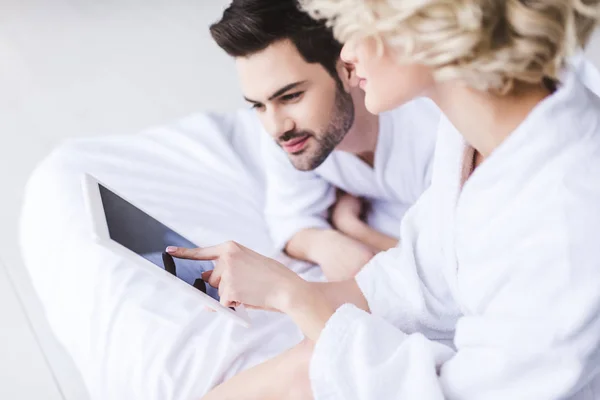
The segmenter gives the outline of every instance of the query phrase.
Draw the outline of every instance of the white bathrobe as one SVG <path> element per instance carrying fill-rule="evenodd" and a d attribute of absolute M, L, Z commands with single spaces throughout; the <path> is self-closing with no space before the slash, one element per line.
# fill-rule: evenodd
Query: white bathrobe
<path fill-rule="evenodd" d="M 332 316 L 316 345 L 310 375 L 316 400 L 455 399 L 475 400 L 498 399 L 600 399 L 600 99 L 574 73 L 569 73 L 559 91 L 539 105 L 513 134 L 460 186 L 466 143 L 447 121 L 442 121 L 431 187 L 407 214 L 402 225 L 400 246 L 376 257 L 356 278 L 368 301 L 372 315 L 347 304 Z"/>
<path fill-rule="evenodd" d="M 375 154 L 374 169 L 353 154 L 335 150 L 322 165 L 313 171 L 303 172 L 295 169 L 284 152 L 267 133 L 263 133 L 262 146 L 267 184 L 265 213 L 272 237 L 277 248 L 282 249 L 295 234 L 304 229 L 311 228 L 326 229 L 330 227 L 327 221 L 328 209 L 336 202 L 335 189 L 339 188 L 356 196 L 368 199 L 372 208 L 367 222 L 376 229 L 391 236 L 398 236 L 401 221 L 407 211 L 430 185 L 432 172 L 432 163 L 440 114 L 439 109 L 429 99 L 418 99 L 404 106 L 381 115 L 379 134 Z"/>

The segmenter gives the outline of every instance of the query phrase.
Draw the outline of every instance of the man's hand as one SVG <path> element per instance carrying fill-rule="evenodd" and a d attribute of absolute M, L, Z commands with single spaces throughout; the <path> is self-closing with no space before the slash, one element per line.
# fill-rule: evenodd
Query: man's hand
<path fill-rule="evenodd" d="M 386 235 L 373 229 L 362 219 L 369 205 L 363 200 L 348 194 L 340 192 L 338 199 L 331 211 L 331 219 L 335 229 L 322 230 L 316 229 L 307 229 L 297 233 L 287 244 L 286 251 L 291 257 L 312 262 L 320 266 L 328 280 L 334 282 L 354 278 L 376 253 L 395 247 L 398 243 L 397 239 Z"/>
<path fill-rule="evenodd" d="M 332 208 L 331 219 L 334 227 L 344 233 L 355 231 L 359 225 L 363 224 L 362 219 L 366 209 L 366 203 L 361 199 L 346 193 L 340 192 L 337 202 Z"/>
<path fill-rule="evenodd" d="M 375 254 L 369 247 L 356 240 L 349 237 L 338 231 L 332 230 L 314 231 L 311 239 L 312 245 L 309 249 L 308 255 L 310 259 L 321 267 L 325 275 L 329 281 L 341 281 L 354 278 L 360 271 L 371 259 Z"/>
<path fill-rule="evenodd" d="M 311 262 L 321 267 L 328 281 L 340 281 L 352 278 L 361 270 L 364 265 L 368 263 L 375 253 L 367 246 L 356 240 L 349 237 L 338 231 L 331 229 L 306 229 L 297 233 L 288 243 L 286 247 L 286 251 L 290 256 L 294 258 Z"/>
<path fill-rule="evenodd" d="M 388 250 L 398 245 L 398 240 L 381 232 L 377 231 L 364 222 L 364 215 L 368 206 L 365 201 L 348 194 L 342 193 L 338 198 L 337 202 L 334 206 L 332 212 L 332 220 L 334 227 L 347 236 L 367 246 L 376 253 Z"/>

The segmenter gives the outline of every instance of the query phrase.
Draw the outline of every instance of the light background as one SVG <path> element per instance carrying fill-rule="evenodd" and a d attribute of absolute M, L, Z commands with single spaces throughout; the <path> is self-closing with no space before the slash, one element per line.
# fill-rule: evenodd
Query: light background
<path fill-rule="evenodd" d="M 132 133 L 150 126 L 167 122 L 203 110 L 229 110 L 243 105 L 232 61 L 211 42 L 208 25 L 218 19 L 228 0 L 0 0 L 0 182 L 0 258 L 8 268 L 0 270 L 0 399 L 31 399 L 60 400 L 62 391 L 68 400 L 84 400 L 86 396 L 76 371 L 49 333 L 20 258 L 17 245 L 17 225 L 24 184 L 35 165 L 53 148 L 67 137 Z M 589 49 L 590 56 L 600 65 L 600 38 Z"/>

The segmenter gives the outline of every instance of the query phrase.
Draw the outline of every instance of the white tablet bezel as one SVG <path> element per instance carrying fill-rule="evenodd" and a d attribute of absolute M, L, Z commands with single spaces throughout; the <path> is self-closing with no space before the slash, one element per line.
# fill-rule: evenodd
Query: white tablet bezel
<path fill-rule="evenodd" d="M 86 207 L 91 218 L 92 228 L 95 242 L 125 258 L 133 263 L 156 273 L 162 273 L 166 279 L 169 279 L 177 284 L 182 290 L 186 290 L 195 295 L 202 304 L 229 318 L 246 327 L 250 327 L 250 319 L 244 307 L 236 307 L 235 311 L 224 306 L 214 299 L 166 271 L 160 268 L 131 250 L 110 238 L 109 232 L 99 187 L 101 185 L 142 211 L 163 224 L 175 232 L 177 232 L 160 221 L 145 210 L 132 202 L 109 186 L 89 174 L 85 174 L 83 180 L 83 189 Z"/>

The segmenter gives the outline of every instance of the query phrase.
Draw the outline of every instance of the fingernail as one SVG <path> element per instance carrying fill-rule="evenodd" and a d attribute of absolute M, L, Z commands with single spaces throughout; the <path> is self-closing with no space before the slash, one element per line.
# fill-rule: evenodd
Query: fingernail
<path fill-rule="evenodd" d="M 177 247 L 171 246 L 170 246 L 166 248 L 166 252 L 168 253 L 172 253 L 177 251 Z"/>

